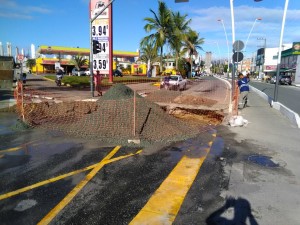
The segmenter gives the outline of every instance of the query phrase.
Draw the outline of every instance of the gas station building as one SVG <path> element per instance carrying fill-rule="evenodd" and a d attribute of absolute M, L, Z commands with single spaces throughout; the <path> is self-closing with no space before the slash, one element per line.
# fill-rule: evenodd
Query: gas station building
<path fill-rule="evenodd" d="M 55 63 L 60 63 L 61 66 L 67 74 L 70 73 L 75 66 L 72 60 L 75 56 L 82 56 L 88 60 L 89 60 L 90 50 L 89 48 L 70 47 L 56 46 L 52 46 L 42 45 L 37 49 L 36 60 L 36 66 L 32 68 L 32 72 L 39 74 L 50 73 L 55 73 Z M 122 64 L 125 69 L 126 65 L 130 65 L 134 64 L 137 60 L 139 56 L 139 52 L 119 51 L 113 49 L 113 70 L 116 69 L 116 66 Z M 90 66 L 86 65 L 82 68 L 87 68 Z"/>

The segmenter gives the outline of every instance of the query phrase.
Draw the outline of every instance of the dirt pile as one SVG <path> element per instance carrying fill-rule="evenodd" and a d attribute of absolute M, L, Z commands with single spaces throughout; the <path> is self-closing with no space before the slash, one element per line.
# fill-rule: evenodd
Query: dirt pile
<path fill-rule="evenodd" d="M 200 127 L 186 123 L 168 114 L 156 104 L 138 95 L 134 99 L 134 91 L 123 84 L 117 84 L 106 92 L 97 102 L 97 110 L 85 115 L 75 123 L 71 124 L 66 131 L 66 132 L 94 139 L 100 138 L 113 139 L 120 142 L 127 142 L 128 139 L 138 138 L 146 142 L 169 141 L 173 141 L 185 139 L 193 136 L 200 132 Z"/>
<path fill-rule="evenodd" d="M 140 139 L 146 143 L 161 142 L 171 142 L 190 138 L 198 134 L 206 129 L 207 124 L 194 122 L 190 123 L 179 119 L 169 114 L 158 105 L 146 98 L 140 96 L 127 86 L 121 84 L 117 84 L 112 87 L 100 98 L 95 102 L 73 102 L 51 103 L 47 102 L 27 104 L 25 106 L 25 111 L 28 112 L 25 116 L 27 121 L 31 126 L 62 131 L 71 135 L 92 139 L 103 140 L 122 144 L 127 143 L 128 139 Z M 173 99 L 181 93 L 167 91 L 167 94 L 160 93 L 160 95 L 166 98 Z"/>

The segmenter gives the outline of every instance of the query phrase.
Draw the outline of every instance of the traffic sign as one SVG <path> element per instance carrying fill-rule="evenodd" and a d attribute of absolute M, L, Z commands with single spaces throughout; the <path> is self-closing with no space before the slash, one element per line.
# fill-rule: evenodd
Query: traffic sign
<path fill-rule="evenodd" d="M 237 52 L 241 51 L 244 47 L 244 43 L 242 41 L 238 40 L 236 41 L 235 41 L 233 45 L 233 49 Z"/>
<path fill-rule="evenodd" d="M 21 61 L 24 59 L 24 55 L 20 54 L 18 54 L 17 57 L 18 60 Z"/>
<path fill-rule="evenodd" d="M 239 52 L 235 52 L 232 57 L 232 59 L 234 62 L 238 62 L 242 61 L 244 56 L 243 53 Z"/>

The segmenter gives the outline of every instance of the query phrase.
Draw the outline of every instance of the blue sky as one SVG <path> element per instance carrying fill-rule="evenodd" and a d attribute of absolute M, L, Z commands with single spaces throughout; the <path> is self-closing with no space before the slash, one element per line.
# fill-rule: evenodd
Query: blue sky
<path fill-rule="evenodd" d="M 32 43 L 37 47 L 41 45 L 48 45 L 89 48 L 89 0 L 52 0 L 48 1 L 40 0 L 0 0 L 0 41 L 4 46 L 7 42 L 11 42 L 13 48 L 25 49 L 25 53 L 29 51 Z M 267 47 L 278 47 L 285 0 L 264 0 L 260 3 L 253 0 L 234 0 L 235 32 L 236 40 L 246 41 L 249 35 L 245 55 L 250 56 L 260 46 L 264 44 L 262 40 L 256 38 L 265 38 Z M 174 11 L 179 11 L 192 19 L 191 27 L 199 33 L 201 37 L 205 38 L 204 50 L 213 52 L 215 58 L 226 58 L 228 53 L 224 30 L 222 24 L 216 20 L 222 19 L 224 23 L 229 42 L 229 46 L 231 50 L 232 38 L 230 0 L 191 0 L 187 3 L 175 3 L 175 0 L 164 0 L 168 7 Z M 115 0 L 113 4 L 113 50 L 136 51 L 139 47 L 140 40 L 147 35 L 144 30 L 144 17 L 152 17 L 150 9 L 157 11 L 158 5 L 157 0 Z M 283 43 L 289 43 L 300 41 L 300 0 L 290 0 L 288 9 Z M 254 23 L 256 18 L 263 19 Z M 251 35 L 249 36 L 252 27 Z"/>

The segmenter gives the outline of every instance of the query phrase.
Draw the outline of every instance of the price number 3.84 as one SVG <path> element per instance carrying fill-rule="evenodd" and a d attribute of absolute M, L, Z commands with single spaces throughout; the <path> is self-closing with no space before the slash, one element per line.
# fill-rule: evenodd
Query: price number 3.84
<path fill-rule="evenodd" d="M 93 60 L 93 69 L 96 70 L 107 70 L 108 68 L 108 60 L 106 59 L 96 59 L 98 60 Z"/>

